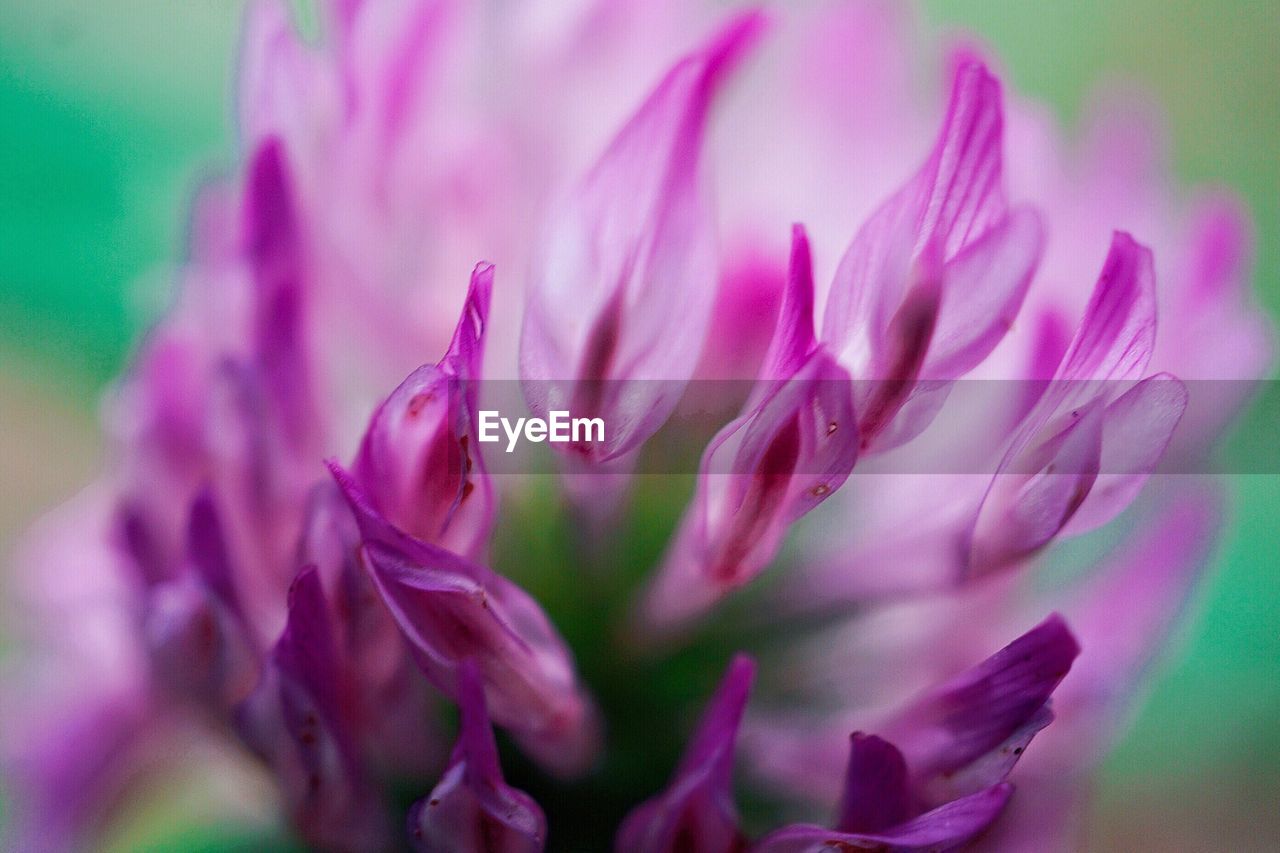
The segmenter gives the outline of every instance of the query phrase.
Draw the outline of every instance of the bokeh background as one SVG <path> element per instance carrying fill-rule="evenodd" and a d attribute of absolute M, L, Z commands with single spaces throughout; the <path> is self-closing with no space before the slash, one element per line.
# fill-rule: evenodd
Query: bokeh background
<path fill-rule="evenodd" d="M 230 97 L 240 2 L 229 0 L 4 0 L 0 5 L 0 553 L 6 553 L 24 524 L 87 481 L 101 463 L 95 419 L 102 390 L 126 359 L 131 343 L 162 306 L 181 241 L 187 202 L 201 175 L 234 161 Z M 1216 565 L 1170 658 L 1163 666 L 1134 725 L 1101 776 L 1090 847 L 1102 850 L 1276 850 L 1280 835 L 1280 475 L 1235 474 L 1231 522 Z M 919 11 L 928 26 L 969 29 L 998 50 L 1014 88 L 1049 102 L 1071 128 L 1094 91 L 1119 79 L 1146 89 L 1166 111 L 1173 168 L 1181 181 L 1225 183 L 1246 198 L 1256 220 L 1258 298 L 1273 317 L 1280 317 L 1280 24 L 1277 0 L 1075 0 L 927 0 Z M 1248 471 L 1248 454 L 1280 439 L 1273 393 L 1248 413 L 1225 449 L 1235 471 Z M 174 842 L 172 822 L 161 820 L 155 850 Z"/>

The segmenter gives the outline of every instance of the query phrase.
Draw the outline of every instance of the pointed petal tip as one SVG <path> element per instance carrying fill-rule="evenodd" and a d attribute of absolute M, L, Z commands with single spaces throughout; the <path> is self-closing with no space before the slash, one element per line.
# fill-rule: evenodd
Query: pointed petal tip
<path fill-rule="evenodd" d="M 307 564 L 298 570 L 291 582 L 287 594 L 287 609 L 292 613 L 299 607 L 312 603 L 314 597 L 320 589 L 318 569 L 315 564 Z"/>
<path fill-rule="evenodd" d="M 771 24 L 771 17 L 763 7 L 753 7 L 740 13 L 725 25 L 707 46 L 704 54 L 707 60 L 710 73 L 718 77 L 730 72 L 741 60 L 760 40 Z"/>
<path fill-rule="evenodd" d="M 752 656 L 743 652 L 739 652 L 734 655 L 729 665 L 725 678 L 725 683 L 749 692 L 754 682 L 757 669 L 757 664 Z"/>
<path fill-rule="evenodd" d="M 1081 647 L 1065 618 L 1059 613 L 1054 611 L 1024 637 L 1038 635 L 1047 641 L 1061 644 L 1064 656 L 1071 660 L 1075 659 L 1081 651 Z"/>

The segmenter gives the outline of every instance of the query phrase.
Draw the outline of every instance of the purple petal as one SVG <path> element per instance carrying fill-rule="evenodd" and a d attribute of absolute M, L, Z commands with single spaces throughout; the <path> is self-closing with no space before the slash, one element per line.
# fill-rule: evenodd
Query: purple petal
<path fill-rule="evenodd" d="M 312 401 L 310 367 L 306 339 L 307 271 L 295 196 L 283 146 L 279 139 L 269 137 L 257 149 L 249 165 L 243 215 L 243 241 L 254 285 L 253 327 L 255 362 L 262 375 L 268 394 L 278 410 L 284 432 L 295 445 L 303 445 L 318 431 L 317 414 Z"/>
<path fill-rule="evenodd" d="M 762 27 L 762 15 L 750 12 L 735 20 L 703 49 L 677 63 L 613 141 L 554 222 L 535 261 L 521 344 L 521 374 L 531 409 L 542 418 L 552 409 L 573 411 L 576 416 L 603 417 L 609 426 L 605 442 L 580 448 L 595 462 L 615 458 L 637 448 L 666 420 L 697 363 L 714 297 L 715 259 L 712 219 L 702 192 L 699 161 L 708 110 L 723 81 Z M 620 383 L 610 380 L 652 380 Z"/>
<path fill-rule="evenodd" d="M 259 673 L 259 639 L 241 607 L 224 532 L 211 491 L 206 487 L 195 497 L 189 514 L 187 556 L 193 571 L 153 586 L 147 600 L 142 634 L 157 679 L 177 696 L 202 703 L 224 713 L 244 699 L 253 688 Z"/>
<path fill-rule="evenodd" d="M 1117 382 L 1140 378 L 1150 359 L 1155 338 L 1156 310 L 1154 273 L 1151 251 L 1124 232 L 1115 232 L 1108 255 L 1081 324 L 1055 377 L 1069 384 L 1083 380 L 1112 380 Z"/>
<path fill-rule="evenodd" d="M 686 620 L 762 572 L 776 554 L 791 524 L 822 502 L 845 482 L 856 461 L 859 444 L 849 376 L 815 342 L 813 331 L 813 282 L 807 237 L 799 225 L 793 229 L 792 269 L 771 347 L 743 415 L 724 427 L 711 441 L 702 458 L 695 495 L 644 606 L 651 627 L 669 627 Z"/>
<path fill-rule="evenodd" d="M 1100 527 L 1113 519 L 1132 503 L 1164 455 L 1187 406 L 1188 394 L 1182 382 L 1167 374 L 1160 374 L 1141 381 L 1107 407 L 1104 417 L 1099 475 L 1091 487 L 1088 495 L 1062 531 L 1064 535 L 1077 535 Z"/>
<path fill-rule="evenodd" d="M 878 832 L 901 823 L 908 818 L 911 801 L 908 786 L 908 769 L 902 753 L 893 745 L 876 736 L 855 732 L 850 739 L 850 752 L 836 830 L 847 833 Z"/>
<path fill-rule="evenodd" d="M 730 853 L 741 849 L 744 843 L 733 798 L 732 777 L 734 750 L 738 730 L 754 676 L 755 663 L 746 655 L 738 655 L 731 663 L 718 690 L 705 711 L 668 788 L 662 793 L 633 810 L 620 826 L 615 847 L 618 853 L 674 853 L 685 850 L 696 850 L 702 853 Z"/>
<path fill-rule="evenodd" d="M 377 408 L 367 427 L 354 467 L 356 477 L 380 513 L 402 529 L 420 539 L 439 543 L 468 556 L 478 556 L 486 548 L 494 520 L 496 497 L 476 441 L 476 386 L 480 378 L 483 342 L 493 278 L 493 266 L 484 264 L 475 267 L 467 298 L 448 353 L 438 364 L 419 367 Z"/>
<path fill-rule="evenodd" d="M 365 725 L 363 745 L 377 767 L 395 776 L 419 777 L 437 772 L 444 757 L 440 733 L 432 723 L 440 697 L 428 684 L 413 661 L 397 625 L 361 561 L 359 553 L 360 535 L 350 509 L 332 481 L 323 481 L 313 490 L 307 509 L 299 551 L 299 563 L 315 564 L 333 607 L 338 646 L 351 675 Z"/>
<path fill-rule="evenodd" d="M 920 384 L 921 379 L 952 380 L 975 365 L 1001 340 L 1024 297 L 1042 245 L 1038 219 L 1027 210 L 1008 215 L 1001 185 L 1001 138 L 1003 122 L 999 85 L 980 63 L 967 62 L 956 73 L 950 106 L 937 142 L 926 164 L 861 227 L 839 265 L 828 300 L 822 338 L 859 382 L 856 404 L 864 449 L 887 450 L 910 439 L 925 428 L 940 408 L 947 386 Z"/>
<path fill-rule="evenodd" d="M 363 540 L 364 559 L 380 595 L 405 636 L 420 668 L 440 690 L 457 700 L 459 665 L 473 658 L 484 680 L 488 705 L 495 721 L 512 730 L 524 748 L 558 772 L 570 775 L 586 768 L 596 747 L 593 708 L 579 688 L 569 651 L 537 603 L 519 587 L 485 567 L 397 530 L 371 507 L 365 494 L 347 473 L 331 461 L 330 470 L 356 516 Z"/>
<path fill-rule="evenodd" d="M 360 758 L 352 714 L 355 699 L 337 647 L 328 606 L 314 566 L 301 570 L 289 591 L 288 621 L 272 653 L 270 664 L 256 690 L 238 710 L 237 725 L 243 739 L 272 767 L 282 791 L 292 821 L 310 844 L 328 848 L 377 846 L 387 834 L 386 820 Z"/>
<path fill-rule="evenodd" d="M 484 700 L 484 687 L 478 670 L 472 662 L 466 660 L 458 669 L 458 697 L 461 713 L 461 731 L 446 773 L 428 797 L 415 803 L 409 813 L 410 834 L 414 849 L 434 853 L 487 853 L 491 851 L 517 853 L 541 851 L 545 844 L 547 829 L 543 812 L 529 796 L 506 785 L 502 775 L 495 741 Z"/>
<path fill-rule="evenodd" d="M 976 578 L 1016 564 L 1040 550 L 1059 534 L 1084 503 L 1098 477 L 1100 471 L 1105 413 L 1096 401 L 1078 413 L 1061 433 L 1003 463 L 995 475 L 979 510 L 972 536 L 966 578 Z"/>
<path fill-rule="evenodd" d="M 972 839 L 990 826 L 1002 812 L 1013 791 L 1012 785 L 1005 783 L 945 804 L 914 819 L 879 833 L 846 833 L 811 825 L 796 825 L 782 829 L 768 835 L 751 848 L 752 853 L 824 853 L 828 851 L 869 849 L 874 850 L 889 850 L 904 853 L 953 849 Z"/>
<path fill-rule="evenodd" d="M 231 560 L 223 527 L 212 492 L 208 487 L 198 493 L 191 507 L 187 536 L 187 546 L 188 554 L 201 580 L 224 605 L 238 612 L 239 606 Z"/>
<path fill-rule="evenodd" d="M 1041 712 L 1051 694 L 1069 670 L 1080 649 L 1064 621 L 1055 614 L 977 666 L 933 690 L 902 712 L 885 729 L 886 736 L 900 747 L 915 778 L 921 782 L 958 771 L 996 749 Z"/>

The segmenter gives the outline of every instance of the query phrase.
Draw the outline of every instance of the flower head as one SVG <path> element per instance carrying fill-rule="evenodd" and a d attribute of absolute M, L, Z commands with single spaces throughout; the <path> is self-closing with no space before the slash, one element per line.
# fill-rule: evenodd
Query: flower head
<path fill-rule="evenodd" d="M 273 792 L 293 834 L 321 849 L 523 850 L 732 851 L 1003 849 L 1070 838 L 1088 783 L 1196 581 L 1220 519 L 1214 486 L 1157 472 L 1204 459 L 1246 392 L 1240 384 L 1217 406 L 1196 405 L 1179 379 L 1258 379 L 1270 360 L 1270 331 L 1246 298 L 1247 220 L 1216 195 L 1184 222 L 1120 122 L 1103 122 L 1077 181 L 1057 140 L 972 51 L 957 53 L 937 91 L 941 115 L 919 100 L 899 7 L 872 3 L 715 19 L 694 3 L 502 4 L 324 1 L 320 39 L 302 39 L 281 0 L 259 0 L 247 13 L 237 102 L 246 163 L 200 192 L 176 299 L 144 341 L 106 410 L 113 459 L 102 479 L 37 526 L 17 559 L 35 650 L 5 688 L 3 752 L 13 780 L 10 843 L 19 850 L 89 847 L 135 779 L 200 740 Z M 513 404 L 502 383 L 518 377 L 527 415 L 599 418 L 604 434 L 513 463 L 480 441 L 481 411 Z M 1055 543 L 1104 527 L 1103 554 L 1056 586 L 1038 583 L 1062 556 Z M 653 477 L 654 459 L 690 470 Z M 1000 392 L 974 405 L 979 378 Z"/>

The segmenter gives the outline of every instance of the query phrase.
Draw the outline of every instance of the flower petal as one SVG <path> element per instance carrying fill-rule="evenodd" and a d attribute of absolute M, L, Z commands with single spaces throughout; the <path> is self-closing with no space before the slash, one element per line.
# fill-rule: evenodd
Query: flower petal
<path fill-rule="evenodd" d="M 999 84 L 979 62 L 964 62 L 956 72 L 949 108 L 936 144 L 924 166 L 862 226 L 840 262 L 827 302 L 822 338 L 860 383 L 856 402 L 864 449 L 887 450 L 912 438 L 926 427 L 942 404 L 946 387 L 919 383 L 921 379 L 951 381 L 983 359 L 1003 337 L 1026 292 L 1042 247 L 1038 217 L 1024 209 L 1008 215 L 1002 187 L 1001 154 L 1003 120 Z"/>
<path fill-rule="evenodd" d="M 876 832 L 900 824 L 908 818 L 911 805 L 908 770 L 903 754 L 892 744 L 876 736 L 855 732 L 850 739 L 850 752 L 836 830 L 849 833 Z"/>
<path fill-rule="evenodd" d="M 784 828 L 768 835 L 751 848 L 752 853 L 823 853 L 827 851 L 869 849 L 905 853 L 953 849 L 972 839 L 992 824 L 1003 810 L 1013 791 L 1013 785 L 1004 783 L 943 805 L 918 817 L 879 833 L 846 833 L 811 825 L 797 825 Z"/>
<path fill-rule="evenodd" d="M 886 736 L 902 749 L 914 777 L 923 783 L 939 775 L 953 774 L 994 750 L 1039 714 L 1081 650 L 1064 621 L 1055 614 L 980 664 L 931 691 L 895 717 L 884 729 Z"/>
<path fill-rule="evenodd" d="M 1057 372 L 1056 379 L 1069 383 L 1087 380 L 1112 380 L 1118 382 L 1140 378 L 1150 360 L 1155 338 L 1156 312 L 1154 269 L 1151 251 L 1124 232 L 1117 231 L 1113 235 L 1109 252 L 1080 326 Z"/>
<path fill-rule="evenodd" d="M 1160 374 L 1141 381 L 1109 405 L 1104 415 L 1099 473 L 1086 498 L 1061 531 L 1065 535 L 1078 535 L 1100 527 L 1110 521 L 1131 504 L 1163 457 L 1187 406 L 1188 394 L 1182 382 L 1167 374 Z"/>
<path fill-rule="evenodd" d="M 988 356 L 1012 326 L 1027 293 L 1041 253 L 1044 236 L 1039 216 L 1028 208 L 1018 208 L 976 240 L 966 245 L 944 268 L 945 288 L 926 358 L 921 368 L 921 378 L 942 380 L 964 375 Z"/>
<path fill-rule="evenodd" d="M 424 365 L 413 372 L 375 411 L 366 430 L 354 467 L 354 474 L 376 508 L 394 524 L 415 537 L 443 545 L 462 554 L 479 557 L 487 545 L 496 510 L 496 497 L 476 441 L 476 395 L 481 373 L 483 341 L 493 279 L 493 266 L 482 264 L 475 267 L 464 308 L 447 355 L 436 365 Z"/>
<path fill-rule="evenodd" d="M 293 823 L 310 843 L 327 849 L 377 845 L 387 836 L 386 819 L 360 759 L 351 715 L 353 698 L 340 661 L 327 602 L 314 566 L 300 571 L 289 592 L 288 622 L 272 653 L 270 663 L 255 692 L 239 707 L 237 723 L 242 737 L 270 765 L 278 780 Z"/>
<path fill-rule="evenodd" d="M 249 166 L 243 215 L 243 242 L 253 282 L 253 323 L 254 361 L 289 441 L 301 446 L 314 437 L 320 424 L 312 397 L 311 366 L 307 349 L 307 307 L 309 282 L 295 192 L 283 144 L 278 138 L 268 137 L 255 152 Z"/>
<path fill-rule="evenodd" d="M 397 530 L 371 506 L 363 490 L 335 463 L 329 462 L 330 471 L 355 515 L 362 534 L 364 561 L 384 601 L 408 642 L 416 662 L 433 684 L 450 697 L 458 699 L 458 666 L 473 658 L 484 680 L 488 705 L 495 721 L 511 730 L 525 749 L 558 773 L 577 774 L 589 764 L 596 747 L 594 709 L 578 685 L 570 653 L 539 605 L 516 585 L 483 566 Z"/>
<path fill-rule="evenodd" d="M 974 525 L 965 578 L 976 578 L 1014 565 L 1040 550 L 1060 533 L 1084 503 L 1099 475 L 1105 413 L 1095 400 L 1060 433 L 1005 463 L 997 471 L 983 500 Z"/>
<path fill-rule="evenodd" d="M 604 417 L 610 428 L 605 441 L 582 448 L 596 462 L 618 457 L 639 446 L 666 420 L 697 363 L 715 294 L 715 257 L 712 220 L 701 187 L 699 160 L 708 109 L 727 74 L 761 29 L 763 18 L 750 12 L 735 20 L 703 49 L 677 63 L 614 140 L 553 224 L 534 264 L 521 344 L 521 374 L 531 409 L 542 418 L 551 410 L 572 410 L 577 416 Z"/>
<path fill-rule="evenodd" d="M 418 801 L 410 809 L 408 821 L 413 849 L 430 853 L 478 853 L 498 850 L 504 853 L 536 853 L 544 848 L 547 832 L 546 820 L 541 810 L 531 797 L 507 785 L 502 775 L 496 745 L 484 699 L 484 686 L 474 662 L 466 661 L 458 669 L 458 698 L 461 714 L 461 732 L 445 775 L 427 798 Z"/>
<path fill-rule="evenodd" d="M 646 617 L 653 626 L 679 624 L 758 575 L 775 556 L 790 525 L 827 498 L 844 483 L 856 461 L 859 446 L 851 385 L 846 374 L 816 342 L 812 331 L 813 284 L 808 245 L 803 229 L 797 225 L 793 234 L 792 270 L 771 347 L 743 414 L 722 429 L 709 444 L 701 461 L 696 493 L 645 604 Z"/>
<path fill-rule="evenodd" d="M 755 672 L 754 662 L 746 655 L 737 655 L 731 663 L 717 691 L 704 713 L 668 788 L 662 793 L 639 806 L 628 815 L 619 830 L 615 848 L 619 853 L 677 853 L 684 850 L 696 850 L 702 853 L 727 853 L 741 849 L 744 841 L 733 800 L 732 777 L 735 741 Z"/>

